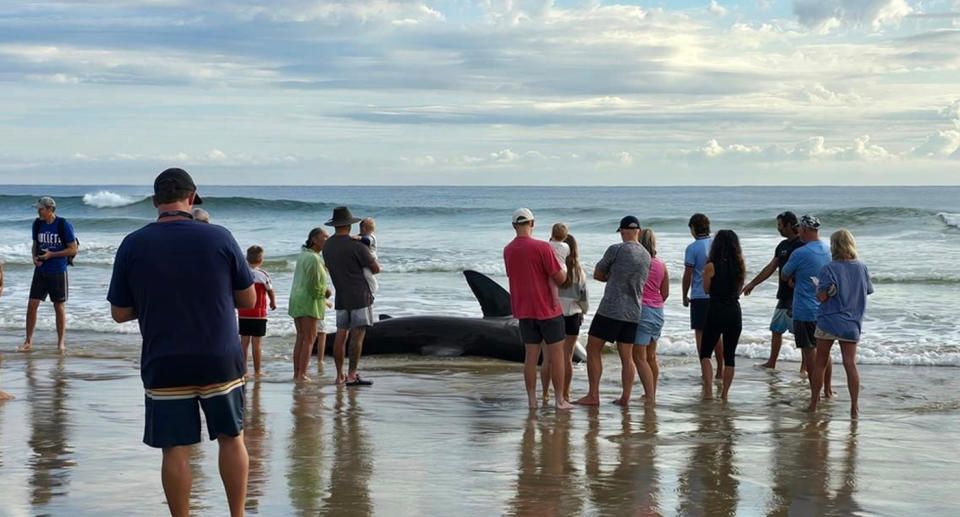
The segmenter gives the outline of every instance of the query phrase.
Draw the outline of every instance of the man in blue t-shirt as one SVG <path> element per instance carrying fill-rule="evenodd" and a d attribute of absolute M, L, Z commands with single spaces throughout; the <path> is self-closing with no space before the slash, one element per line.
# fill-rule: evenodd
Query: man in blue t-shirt
<path fill-rule="evenodd" d="M 698 355 L 701 348 L 702 333 L 706 323 L 709 301 L 709 296 L 703 289 L 702 273 L 707 261 L 712 241 L 710 234 L 710 220 L 705 214 L 697 213 L 689 219 L 688 226 L 695 241 L 686 247 L 684 260 L 685 266 L 682 282 L 682 295 L 683 307 L 690 307 L 690 324 L 695 333 L 695 339 Z M 722 378 L 723 372 L 723 347 L 721 338 L 718 342 L 716 349 L 717 371 L 716 378 Z"/>
<path fill-rule="evenodd" d="M 243 441 L 244 367 L 235 308 L 254 308 L 257 295 L 245 256 L 229 231 L 220 226 L 193 221 L 192 205 L 202 203 L 192 179 L 183 169 L 167 169 L 155 179 L 153 202 L 158 211 L 158 220 L 126 236 L 117 251 L 108 296 L 115 322 L 138 320 L 142 338 L 141 375 L 145 390 L 145 426 L 143 442 L 163 450 L 162 482 L 171 514 L 188 515 L 191 479 L 189 446 L 201 441 L 199 406 L 205 415 L 209 437 L 220 442 L 220 470 L 232 516 L 243 514 L 248 472 L 248 457 Z"/>
<path fill-rule="evenodd" d="M 832 261 L 829 245 L 819 239 L 819 229 L 821 224 L 818 218 L 810 215 L 803 215 L 799 222 L 799 236 L 804 244 L 793 252 L 781 270 L 781 278 L 794 285 L 793 306 L 793 329 L 796 345 L 801 351 L 804 363 L 810 368 L 815 364 L 817 315 L 819 304 L 816 294 L 816 280 L 822 267 Z M 828 360 L 824 378 L 824 391 L 826 397 L 832 397 L 831 379 L 832 365 Z"/>
<path fill-rule="evenodd" d="M 33 334 L 36 324 L 38 306 L 49 296 L 54 305 L 56 316 L 56 325 L 58 340 L 57 348 L 59 352 L 65 351 L 65 305 L 68 295 L 68 285 L 67 274 L 68 258 L 76 255 L 78 245 L 72 225 L 65 219 L 55 216 L 56 202 L 52 197 L 42 196 L 34 205 L 39 217 L 33 222 L 32 255 L 35 268 L 29 295 L 26 323 L 26 339 L 17 351 L 31 351 Z"/>

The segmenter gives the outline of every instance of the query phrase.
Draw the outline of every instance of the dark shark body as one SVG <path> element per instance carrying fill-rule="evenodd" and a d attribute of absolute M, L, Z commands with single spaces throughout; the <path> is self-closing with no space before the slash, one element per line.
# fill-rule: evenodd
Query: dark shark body
<path fill-rule="evenodd" d="M 509 293 L 493 280 L 478 272 L 463 271 L 468 283 L 481 306 L 484 318 L 433 316 L 385 317 L 367 329 L 363 347 L 363 355 L 396 354 L 410 354 L 447 357 L 464 356 L 488 357 L 523 363 L 525 348 L 521 339 L 517 320 L 512 317 Z M 585 360 L 584 349 L 577 343 L 574 355 L 575 362 Z M 326 343 L 326 353 L 331 355 L 335 334 L 328 333 Z"/>

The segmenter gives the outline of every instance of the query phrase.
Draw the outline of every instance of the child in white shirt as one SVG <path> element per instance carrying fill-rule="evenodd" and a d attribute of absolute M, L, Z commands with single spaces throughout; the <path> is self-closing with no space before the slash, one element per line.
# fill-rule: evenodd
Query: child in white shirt
<path fill-rule="evenodd" d="M 360 232 L 359 237 L 361 242 L 368 246 L 374 257 L 378 259 L 377 248 L 377 240 L 374 233 L 375 229 L 375 219 L 369 217 L 361 220 L 360 225 Z M 378 290 L 378 282 L 371 270 L 365 267 L 363 273 L 372 294 Z"/>

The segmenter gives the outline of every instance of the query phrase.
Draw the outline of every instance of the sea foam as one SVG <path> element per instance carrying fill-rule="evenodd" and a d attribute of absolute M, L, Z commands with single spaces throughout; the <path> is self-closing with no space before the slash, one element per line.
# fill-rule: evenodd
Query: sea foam
<path fill-rule="evenodd" d="M 98 208 L 113 208 L 126 206 L 137 203 L 146 198 L 146 196 L 137 197 L 124 195 L 105 190 L 92 193 L 88 193 L 84 194 L 82 199 L 84 204 Z"/>

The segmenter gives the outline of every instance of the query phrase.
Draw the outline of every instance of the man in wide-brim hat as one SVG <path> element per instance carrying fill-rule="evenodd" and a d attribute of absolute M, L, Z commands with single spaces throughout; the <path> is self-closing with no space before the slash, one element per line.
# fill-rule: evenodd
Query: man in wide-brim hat
<path fill-rule="evenodd" d="M 335 227 L 335 233 L 327 240 L 322 253 L 335 289 L 335 305 L 337 330 L 333 353 L 337 372 L 336 383 L 344 383 L 348 386 L 370 386 L 372 381 L 360 378 L 357 371 L 366 329 L 374 324 L 373 306 L 374 296 L 364 275 L 364 268 L 369 268 L 374 275 L 380 273 L 380 267 L 370 248 L 350 235 L 352 225 L 362 220 L 353 216 L 348 207 L 343 206 L 334 208 L 332 217 L 324 224 Z M 342 373 L 346 346 L 348 338 L 350 343 L 349 366 L 347 374 Z"/>

